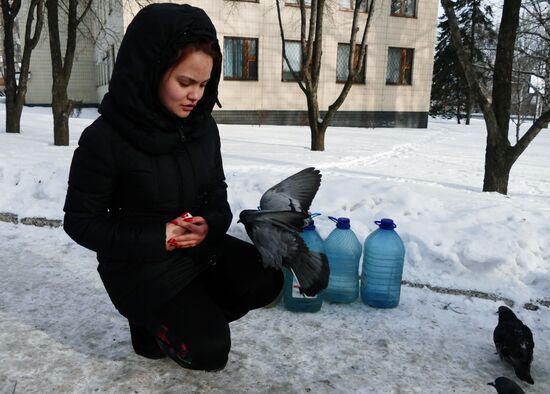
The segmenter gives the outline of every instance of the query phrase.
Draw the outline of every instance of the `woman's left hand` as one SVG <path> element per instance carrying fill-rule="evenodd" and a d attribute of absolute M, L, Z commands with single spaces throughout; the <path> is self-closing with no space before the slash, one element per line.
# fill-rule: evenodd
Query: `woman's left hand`
<path fill-rule="evenodd" d="M 186 221 L 181 216 L 169 222 L 180 227 L 186 231 L 183 234 L 174 236 L 167 241 L 169 245 L 175 248 L 189 248 L 197 246 L 204 240 L 208 233 L 208 224 L 204 218 L 200 216 L 194 216 L 191 221 Z"/>

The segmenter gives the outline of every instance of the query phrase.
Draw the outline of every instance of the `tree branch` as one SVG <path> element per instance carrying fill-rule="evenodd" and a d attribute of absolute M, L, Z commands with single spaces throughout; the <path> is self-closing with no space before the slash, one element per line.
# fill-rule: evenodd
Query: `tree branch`
<path fill-rule="evenodd" d="M 280 6 L 280 0 L 276 0 L 277 11 L 278 19 L 280 30 L 282 42 L 282 52 L 283 58 L 295 80 L 298 84 L 301 90 L 307 95 L 307 92 L 301 80 L 301 76 L 296 73 L 291 66 L 286 54 L 285 45 L 284 29 L 283 27 Z"/>
<path fill-rule="evenodd" d="M 540 132 L 543 128 L 550 120 L 550 110 L 547 110 L 541 114 L 541 115 L 533 124 L 513 148 L 512 152 L 514 161 L 520 156 L 530 143 Z"/>

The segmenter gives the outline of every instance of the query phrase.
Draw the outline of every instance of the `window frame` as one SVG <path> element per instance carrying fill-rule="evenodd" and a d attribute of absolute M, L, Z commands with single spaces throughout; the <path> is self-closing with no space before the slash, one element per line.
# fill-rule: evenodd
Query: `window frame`
<path fill-rule="evenodd" d="M 351 7 L 343 7 L 341 4 L 341 0 L 338 1 L 339 9 L 342 11 L 347 11 L 351 12 L 354 11 L 355 7 L 355 0 L 349 0 L 350 6 Z M 360 13 L 366 14 L 368 13 L 369 5 L 369 1 L 370 0 L 365 0 L 366 6 L 365 5 L 365 10 L 359 10 Z"/>
<path fill-rule="evenodd" d="M 232 81 L 259 81 L 259 38 L 253 37 L 244 37 L 228 36 L 224 36 L 224 59 L 225 57 L 226 40 L 243 40 L 243 57 L 242 72 L 243 76 L 239 77 L 229 77 L 225 75 L 225 63 L 223 69 L 223 80 Z M 252 41 L 253 39 L 256 43 L 256 55 L 251 57 L 246 54 L 245 56 L 245 48 L 248 53 L 248 41 Z M 255 78 L 249 76 L 244 78 L 245 69 L 250 76 L 250 69 L 249 65 L 251 61 L 255 62 L 256 68 L 256 74 Z"/>
<path fill-rule="evenodd" d="M 286 45 L 287 42 L 291 43 L 295 43 L 299 44 L 299 60 L 300 68 L 299 72 L 300 80 L 303 81 L 304 75 L 302 53 L 301 41 L 299 40 L 290 40 L 288 39 L 284 41 L 283 45 Z M 282 52 L 281 55 L 282 64 L 281 73 L 281 82 L 297 82 L 297 81 L 293 76 L 291 73 L 291 79 L 285 79 L 285 72 L 284 68 L 286 64 L 286 62 L 284 58 Z M 288 58 L 288 54 L 287 52 L 287 56 Z"/>
<path fill-rule="evenodd" d="M 366 63 L 368 50 L 368 46 L 366 46 L 365 54 L 363 60 L 363 66 L 361 74 L 358 74 L 351 84 L 363 85 L 367 84 L 366 83 Z M 345 83 L 348 78 L 340 80 L 338 78 L 338 48 L 341 46 L 345 46 L 349 47 L 350 43 L 337 43 L 337 56 L 336 63 L 337 61 L 336 70 L 336 83 L 341 84 Z M 358 59 L 361 47 L 361 44 L 355 44 L 354 59 L 354 69 L 358 63 Z M 348 58 L 346 58 L 346 71 L 350 71 L 347 68 L 347 62 Z M 359 77 L 361 79 L 356 79 Z"/>
<path fill-rule="evenodd" d="M 298 0 L 285 0 L 285 6 L 296 7 L 300 7 L 300 1 Z M 309 4 L 307 4 L 307 0 L 306 0 L 305 7 L 307 8 L 311 8 L 311 0 L 309 0 Z"/>
<path fill-rule="evenodd" d="M 411 15 L 405 15 L 404 12 L 404 1 L 406 0 L 391 0 L 390 3 L 390 16 L 396 17 L 411 18 L 416 18 L 417 14 L 418 0 L 411 0 L 414 1 L 414 7 L 413 14 Z M 393 3 L 397 1 L 401 2 L 400 3 L 400 10 L 398 13 L 394 13 L 393 10 Z"/>
<path fill-rule="evenodd" d="M 386 72 L 386 85 L 397 86 L 412 86 L 413 78 L 414 52 L 414 48 L 398 47 L 388 47 L 388 52 Z M 394 82 L 388 81 L 388 75 L 389 57 L 389 53 L 390 49 L 401 49 L 401 59 L 399 73 L 399 82 Z M 404 61 L 407 57 L 407 51 L 410 51 L 411 54 L 410 59 L 410 65 L 404 64 L 403 65 Z M 407 69 L 409 69 L 410 82 L 404 81 L 405 79 Z"/>

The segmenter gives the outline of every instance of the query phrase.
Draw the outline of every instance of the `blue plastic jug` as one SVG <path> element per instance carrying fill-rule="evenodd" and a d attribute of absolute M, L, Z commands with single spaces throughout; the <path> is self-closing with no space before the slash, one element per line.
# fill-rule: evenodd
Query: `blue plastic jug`
<path fill-rule="evenodd" d="M 283 303 L 286 309 L 295 312 L 316 312 L 320 310 L 323 302 L 320 294 L 310 297 L 300 293 L 299 283 L 291 270 L 284 268 L 285 283 L 283 289 Z M 313 219 L 309 223 L 300 234 L 304 240 L 310 251 L 325 253 L 323 240 L 317 231 Z"/>
<path fill-rule="evenodd" d="M 379 308 L 390 308 L 395 307 L 399 304 L 403 267 L 404 263 L 405 249 L 403 242 L 395 230 L 396 226 L 392 219 L 385 218 L 375 222 L 379 227 L 367 237 L 364 243 L 364 248 L 361 281 L 361 297 L 363 302 L 368 305 Z"/>
<path fill-rule="evenodd" d="M 330 271 L 329 283 L 327 289 L 323 293 L 323 299 L 330 302 L 339 303 L 351 303 L 357 299 L 359 291 L 359 263 L 362 251 L 361 245 L 355 234 L 351 229 L 350 218 L 341 217 L 337 219 L 333 217 L 328 218 L 336 222 L 336 227 L 329 235 L 325 241 L 325 250 L 329 264 Z"/>

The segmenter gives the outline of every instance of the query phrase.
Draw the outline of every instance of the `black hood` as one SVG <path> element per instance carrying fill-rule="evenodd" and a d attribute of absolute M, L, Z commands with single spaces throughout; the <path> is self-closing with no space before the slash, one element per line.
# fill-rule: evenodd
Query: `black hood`
<path fill-rule="evenodd" d="M 181 134 L 185 132 L 185 138 L 193 138 L 208 130 L 203 126 L 208 120 L 216 102 L 221 71 L 221 53 L 216 36 L 216 30 L 210 19 L 202 9 L 183 4 L 164 3 L 150 5 L 140 10 L 129 25 L 122 41 L 109 85 L 109 89 L 98 110 L 123 134 L 141 149 L 154 153 L 162 153 L 172 150 L 181 139 Z M 214 47 L 219 56 L 214 63 L 211 75 L 203 96 L 187 119 L 180 119 L 165 110 L 158 97 L 158 88 L 162 75 L 171 65 L 180 47 L 198 38 L 205 38 L 214 42 Z"/>

